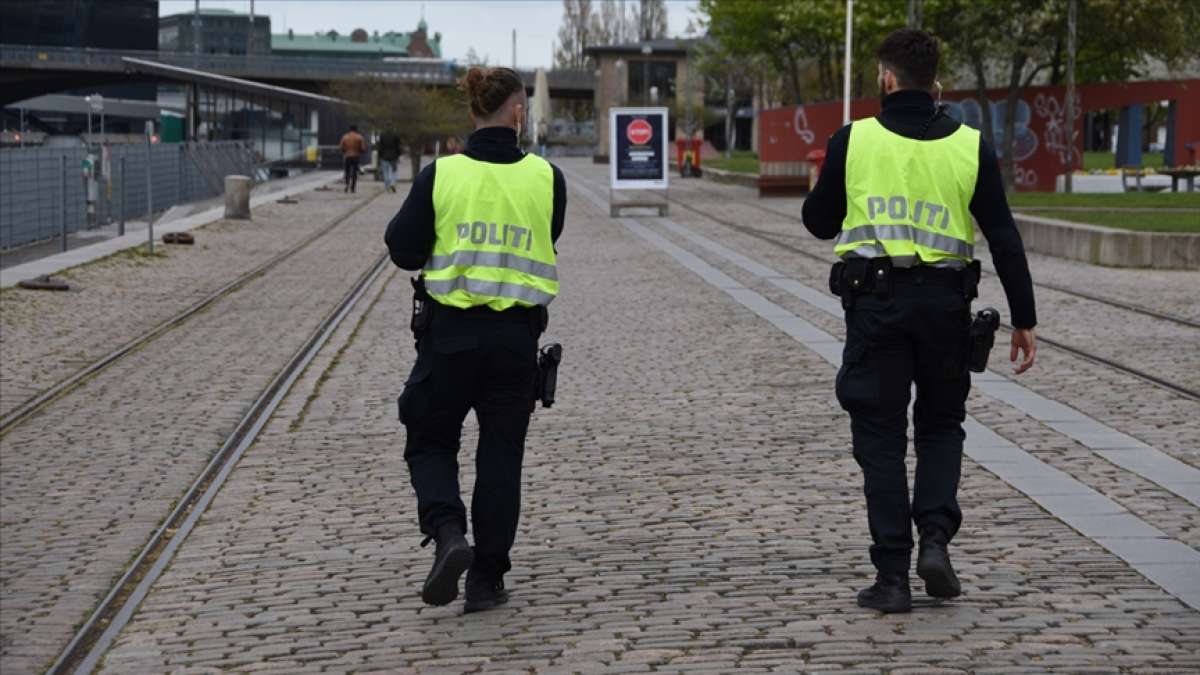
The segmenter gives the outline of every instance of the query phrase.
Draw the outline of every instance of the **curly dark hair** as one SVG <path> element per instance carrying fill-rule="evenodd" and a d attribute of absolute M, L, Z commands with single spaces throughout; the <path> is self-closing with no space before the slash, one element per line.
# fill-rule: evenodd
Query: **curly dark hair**
<path fill-rule="evenodd" d="M 930 34 L 920 30 L 911 28 L 902 28 L 891 33 L 885 38 L 876 51 L 879 61 L 896 75 L 900 89 L 910 89 L 931 90 L 935 83 L 939 59 L 939 48 L 936 39 Z"/>

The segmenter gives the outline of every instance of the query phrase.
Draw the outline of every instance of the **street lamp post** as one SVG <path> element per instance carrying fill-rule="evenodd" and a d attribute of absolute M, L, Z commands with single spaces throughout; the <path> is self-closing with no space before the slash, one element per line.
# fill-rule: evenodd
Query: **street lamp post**
<path fill-rule="evenodd" d="M 850 118 L 851 64 L 852 32 L 853 0 L 846 0 L 846 18 L 844 64 L 843 103 L 843 124 L 850 124 Z"/>

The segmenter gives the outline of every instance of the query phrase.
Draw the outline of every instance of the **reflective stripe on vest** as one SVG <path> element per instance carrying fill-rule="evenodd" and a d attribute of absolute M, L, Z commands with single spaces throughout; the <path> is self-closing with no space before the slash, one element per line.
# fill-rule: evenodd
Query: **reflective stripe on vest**
<path fill-rule="evenodd" d="M 974 226 L 969 210 L 978 172 L 979 131 L 963 125 L 948 137 L 935 140 L 911 139 L 889 131 L 874 117 L 853 122 L 851 128 L 846 167 L 847 214 L 835 244 L 835 252 L 842 257 L 889 257 L 899 266 L 918 264 L 952 267 L 962 267 L 974 257 Z"/>
<path fill-rule="evenodd" d="M 558 293 L 559 284 L 551 232 L 553 201 L 553 172 L 548 162 L 532 154 L 513 164 L 495 164 L 474 160 L 463 154 L 436 159 L 433 195 L 436 238 L 434 248 L 424 270 L 425 287 L 433 299 L 442 304 L 462 308 L 486 306 L 496 310 L 549 304 Z"/>

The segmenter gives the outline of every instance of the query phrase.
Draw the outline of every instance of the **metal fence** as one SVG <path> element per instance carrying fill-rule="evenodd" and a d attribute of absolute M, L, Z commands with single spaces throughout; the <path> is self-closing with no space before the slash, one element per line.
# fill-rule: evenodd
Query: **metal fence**
<path fill-rule="evenodd" d="M 97 176 L 89 215 L 89 181 L 83 168 L 90 152 L 84 148 L 17 148 L 0 150 L 0 250 L 60 236 L 64 228 L 69 233 L 158 212 L 179 204 L 210 198 L 223 192 L 224 176 L 235 174 L 255 176 L 255 157 L 250 145 L 242 140 L 203 143 L 135 144 L 110 146 L 106 153 L 98 148 L 94 151 Z"/>

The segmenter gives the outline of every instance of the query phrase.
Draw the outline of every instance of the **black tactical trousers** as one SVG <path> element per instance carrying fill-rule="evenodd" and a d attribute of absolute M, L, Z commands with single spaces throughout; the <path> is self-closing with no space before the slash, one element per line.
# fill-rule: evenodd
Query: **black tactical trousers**
<path fill-rule="evenodd" d="M 891 297 L 882 299 L 868 293 L 859 297 L 846 315 L 847 334 L 842 365 L 836 380 L 836 393 L 841 406 L 850 413 L 854 456 L 863 471 L 872 545 L 870 551 L 872 562 L 881 573 L 907 575 L 913 546 L 912 522 L 920 532 L 939 529 L 948 541 L 958 530 L 962 517 L 956 496 L 960 475 L 966 398 L 970 383 L 966 363 L 966 342 L 971 313 L 961 289 L 921 283 L 916 279 L 896 279 Z M 911 505 L 909 499 L 905 460 L 907 444 L 907 410 L 914 381 L 917 389 L 913 413 L 916 472 Z"/>
<path fill-rule="evenodd" d="M 405 457 L 417 497 L 420 528 L 425 535 L 434 536 L 441 525 L 457 520 L 467 532 L 466 511 L 460 495 L 458 454 L 463 421 L 472 408 L 479 422 L 479 439 L 475 457 L 476 479 L 470 512 L 478 569 L 499 577 L 512 567 L 508 554 L 515 540 L 519 515 L 522 464 L 525 438 L 534 403 L 537 340 L 526 314 L 519 312 L 487 316 L 438 307 L 428 332 L 420 340 L 417 361 L 400 398 L 400 416 L 407 429 Z"/>

